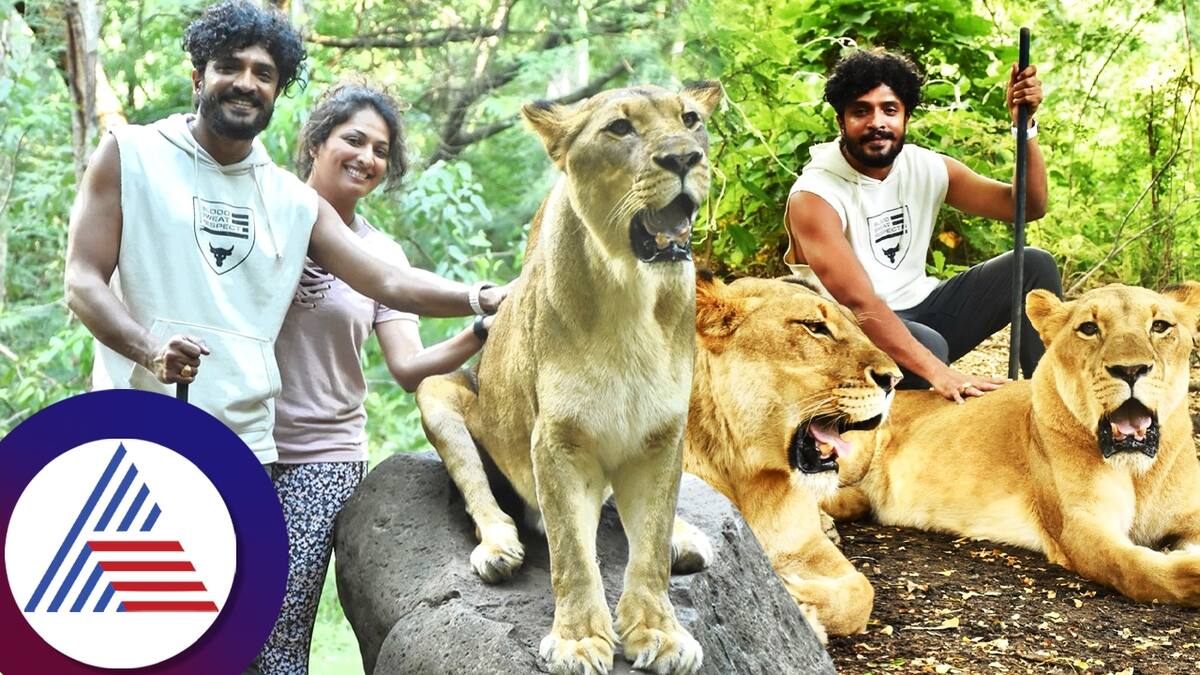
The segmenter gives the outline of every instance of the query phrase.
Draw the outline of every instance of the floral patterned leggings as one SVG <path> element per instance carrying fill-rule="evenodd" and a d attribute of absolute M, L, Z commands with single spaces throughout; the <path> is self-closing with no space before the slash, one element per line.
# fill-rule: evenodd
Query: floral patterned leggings
<path fill-rule="evenodd" d="M 303 464 L 271 464 L 269 469 L 286 521 L 289 544 L 289 574 L 282 609 L 271 634 L 250 670 L 264 675 L 295 675 L 308 673 L 309 652 L 316 614 L 332 550 L 334 520 L 344 504 L 368 471 L 366 462 L 324 462 Z"/>

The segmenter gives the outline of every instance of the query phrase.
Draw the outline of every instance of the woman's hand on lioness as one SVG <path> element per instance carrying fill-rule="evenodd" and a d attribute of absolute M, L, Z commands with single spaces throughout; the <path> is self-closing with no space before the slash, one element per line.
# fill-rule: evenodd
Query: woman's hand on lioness
<path fill-rule="evenodd" d="M 981 396 L 988 391 L 996 390 L 1008 380 L 999 378 L 978 377 L 962 373 L 945 365 L 941 370 L 929 378 L 932 388 L 947 399 L 960 403 L 964 402 L 965 397 Z"/>

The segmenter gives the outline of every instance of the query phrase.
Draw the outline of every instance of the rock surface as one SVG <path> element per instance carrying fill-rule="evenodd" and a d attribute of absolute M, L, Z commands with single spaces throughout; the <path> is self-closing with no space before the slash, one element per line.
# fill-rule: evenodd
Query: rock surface
<path fill-rule="evenodd" d="M 543 537 L 523 529 L 520 534 L 527 550 L 524 566 L 506 583 L 488 587 L 473 572 L 467 558 L 475 543 L 473 525 L 456 490 L 434 452 L 392 456 L 369 474 L 339 516 L 336 537 L 337 582 L 344 611 L 358 638 L 366 672 L 381 675 L 527 673 L 544 672 L 537 655 L 538 644 L 550 628 L 554 610 L 546 543 Z M 833 673 L 833 664 L 777 578 L 748 526 L 729 502 L 697 478 L 685 474 L 681 489 L 679 513 L 703 531 L 713 544 L 716 559 L 708 571 L 671 578 L 670 596 L 680 620 L 705 649 L 702 673 L 726 675 L 736 673 Z M 614 508 L 606 504 L 596 542 L 610 611 L 620 594 L 628 547 Z M 630 668 L 618 654 L 612 673 L 630 673 Z M 500 503 L 513 514 L 515 504 L 502 498 Z"/>

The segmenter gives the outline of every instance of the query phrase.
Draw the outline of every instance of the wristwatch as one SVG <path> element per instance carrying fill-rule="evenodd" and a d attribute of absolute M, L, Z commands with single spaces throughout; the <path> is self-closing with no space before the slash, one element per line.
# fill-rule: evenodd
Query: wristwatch
<path fill-rule="evenodd" d="M 1026 132 L 1026 139 L 1034 139 L 1037 135 L 1038 128 L 1036 119 L 1030 119 L 1031 123 Z M 1015 125 L 1011 127 L 1011 132 L 1014 138 L 1016 138 L 1018 133 L 1017 127 Z"/>
<path fill-rule="evenodd" d="M 494 287 L 495 284 L 487 282 L 477 282 L 469 288 L 468 297 L 468 304 L 473 313 L 477 315 L 484 315 L 488 314 L 481 305 L 480 300 L 480 294 L 484 289 Z"/>
<path fill-rule="evenodd" d="M 475 318 L 472 327 L 472 329 L 475 336 L 480 342 L 486 342 L 489 334 L 489 330 L 485 324 L 485 315 L 480 315 Z"/>

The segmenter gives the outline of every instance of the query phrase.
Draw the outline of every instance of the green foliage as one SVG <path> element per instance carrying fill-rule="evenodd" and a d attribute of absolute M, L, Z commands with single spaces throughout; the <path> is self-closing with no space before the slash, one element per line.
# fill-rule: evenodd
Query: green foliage
<path fill-rule="evenodd" d="M 1176 6 L 1137 3 L 1106 10 L 1094 5 L 1055 7 L 1039 20 L 1048 38 L 1041 45 L 1058 66 L 1056 98 L 1062 101 L 1044 121 L 1052 153 L 1051 178 L 1056 198 L 1049 217 L 1039 224 L 1041 239 L 1063 262 L 1066 285 L 1084 287 L 1111 280 L 1157 287 L 1198 274 L 1196 219 L 1200 214 L 1197 189 L 1196 126 L 1200 85 L 1195 77 L 1194 28 L 1189 39 Z"/>
<path fill-rule="evenodd" d="M 502 16 L 493 2 L 321 0 L 290 5 L 310 37 L 309 86 L 277 101 L 274 121 L 261 138 L 276 161 L 288 167 L 299 129 L 317 97 L 335 81 L 364 77 L 391 90 L 410 105 L 405 114 L 413 170 L 397 192 L 373 194 L 360 205 L 367 219 L 402 243 L 414 264 L 457 279 L 510 279 L 519 268 L 527 225 L 554 176 L 537 139 L 521 130 L 517 113 L 525 101 L 562 95 L 619 65 L 606 87 L 645 81 L 671 86 L 682 80 L 719 78 L 729 103 L 709 121 L 715 184 L 696 233 L 700 260 L 722 272 L 765 275 L 783 273 L 783 204 L 812 146 L 836 137 L 834 113 L 821 99 L 826 72 L 839 56 L 855 46 L 901 49 L 923 64 L 928 77 L 924 104 L 911 120 L 909 141 L 952 155 L 982 174 L 1008 181 L 1014 154 L 1002 97 L 1019 24 L 1033 28 L 1033 57 L 1046 90 L 1038 140 L 1050 171 L 1050 213 L 1029 226 L 1028 241 L 1055 253 L 1069 287 L 1119 280 L 1152 286 L 1200 275 L 1200 196 L 1197 185 L 1197 12 L 1187 33 L 1180 5 L 1139 0 L 1027 3 L 1004 0 L 825 0 L 690 0 L 551 0 L 515 3 Z M 84 389 L 92 357 L 88 332 L 69 317 L 61 301 L 66 223 L 74 192 L 69 93 L 58 67 L 63 33 L 33 2 L 0 43 L 0 262 L 0 435 L 37 409 Z M 108 0 L 104 5 L 101 63 L 129 121 L 139 124 L 191 109 L 190 64 L 180 48 L 183 28 L 209 0 Z M 411 397 L 392 382 L 376 342 L 365 348 L 372 463 L 396 452 L 427 447 Z M 1011 247 L 1010 227 L 943 209 L 927 267 L 942 278 Z M 320 615 L 331 641 L 314 658 L 315 672 L 336 672 L 357 659 L 330 586 Z M 462 320 L 423 320 L 421 336 L 430 345 L 466 327 Z M 316 43 L 329 38 L 374 42 L 368 46 L 343 47 Z M 377 43 L 391 38 L 415 41 L 419 46 L 398 50 Z M 14 0 L 0 0 L 0 22 L 13 15 Z M 504 36 L 479 35 L 494 26 L 506 27 Z"/>
<path fill-rule="evenodd" d="M 425 170 L 407 186 L 399 202 L 398 213 L 401 219 L 393 235 L 401 239 L 409 251 L 414 264 L 434 271 L 441 275 L 466 281 L 481 278 L 505 278 L 516 273 L 511 255 L 507 261 L 496 253 L 496 245 L 488 238 L 490 234 L 505 241 L 497 242 L 505 247 L 504 254 L 509 255 L 518 245 L 521 232 L 518 228 L 499 228 L 485 202 L 482 186 L 475 180 L 471 166 L 465 162 L 444 163 L 439 161 Z"/>
<path fill-rule="evenodd" d="M 92 339 L 90 334 L 79 322 L 69 321 L 61 304 L 55 303 L 47 305 L 34 305 L 6 312 L 0 318 L 0 435 L 5 433 L 31 413 L 83 390 L 84 373 L 90 372 L 92 360 Z"/>
<path fill-rule="evenodd" d="M 709 123 L 714 137 L 715 188 L 709 202 L 706 223 L 696 229 L 709 265 L 722 271 L 766 275 L 783 273 L 782 255 L 788 243 L 783 228 L 783 210 L 790 187 L 807 159 L 810 146 L 836 138 L 834 112 L 823 101 L 824 74 L 849 48 L 878 46 L 902 50 L 924 65 L 930 82 L 924 93 L 930 113 L 914 119 L 910 140 L 936 146 L 948 136 L 993 125 L 1005 114 L 1001 97 L 992 96 L 994 107 L 981 114 L 966 110 L 964 98 L 969 92 L 982 91 L 998 69 L 1000 54 L 986 42 L 992 24 L 974 15 L 969 1 L 951 0 L 914 3 L 797 0 L 752 7 L 735 0 L 708 0 L 694 4 L 684 23 L 692 37 L 678 67 L 693 77 L 710 77 L 719 72 L 730 105 Z M 945 109 L 955 110 L 957 119 L 938 113 Z"/>
<path fill-rule="evenodd" d="M 35 40 L 29 28 L 22 24 L 10 28 L 8 58 L 0 58 L 0 150 L 0 254 L 7 240 L 7 266 L 0 264 L 6 275 L 1 280 L 0 305 L 44 304 L 60 297 L 67 215 L 74 183 L 70 129 L 71 100 L 67 93 L 64 81 L 52 64 L 53 49 Z M 7 16 L 11 9 L 11 3 L 0 0 L 0 16 Z"/>
<path fill-rule="evenodd" d="M 728 95 L 728 108 L 711 121 L 715 182 L 703 223 L 697 226 L 699 250 L 713 269 L 738 274 L 780 274 L 787 241 L 783 228 L 783 209 L 792 181 L 808 159 L 809 146 L 837 137 L 833 111 L 821 101 L 826 71 L 847 48 L 880 46 L 904 51 L 925 67 L 924 103 L 910 122 L 909 141 L 952 155 L 983 175 L 1009 181 L 1015 156 L 1003 97 L 1009 64 L 1015 62 L 1018 25 L 1032 26 L 1033 55 L 1048 98 L 1037 116 L 1041 129 L 1038 139 L 1049 169 L 1050 213 L 1027 227 L 1027 243 L 1049 249 L 1062 264 L 1066 286 L 1078 288 L 1116 279 L 1155 287 L 1198 274 L 1196 217 L 1200 216 L 1195 155 L 1198 85 L 1194 75 L 1195 28 L 1187 37 L 1178 6 L 1137 3 L 1051 3 L 1031 8 L 1014 2 L 986 3 L 956 0 L 905 3 L 795 0 L 759 5 L 733 0 L 704 0 L 692 4 L 683 23 L 689 40 L 674 68 L 688 77 L 721 77 Z M 1012 233 L 1008 224 L 971 217 L 945 207 L 936 226 L 929 267 L 940 276 L 1012 248 Z"/>

